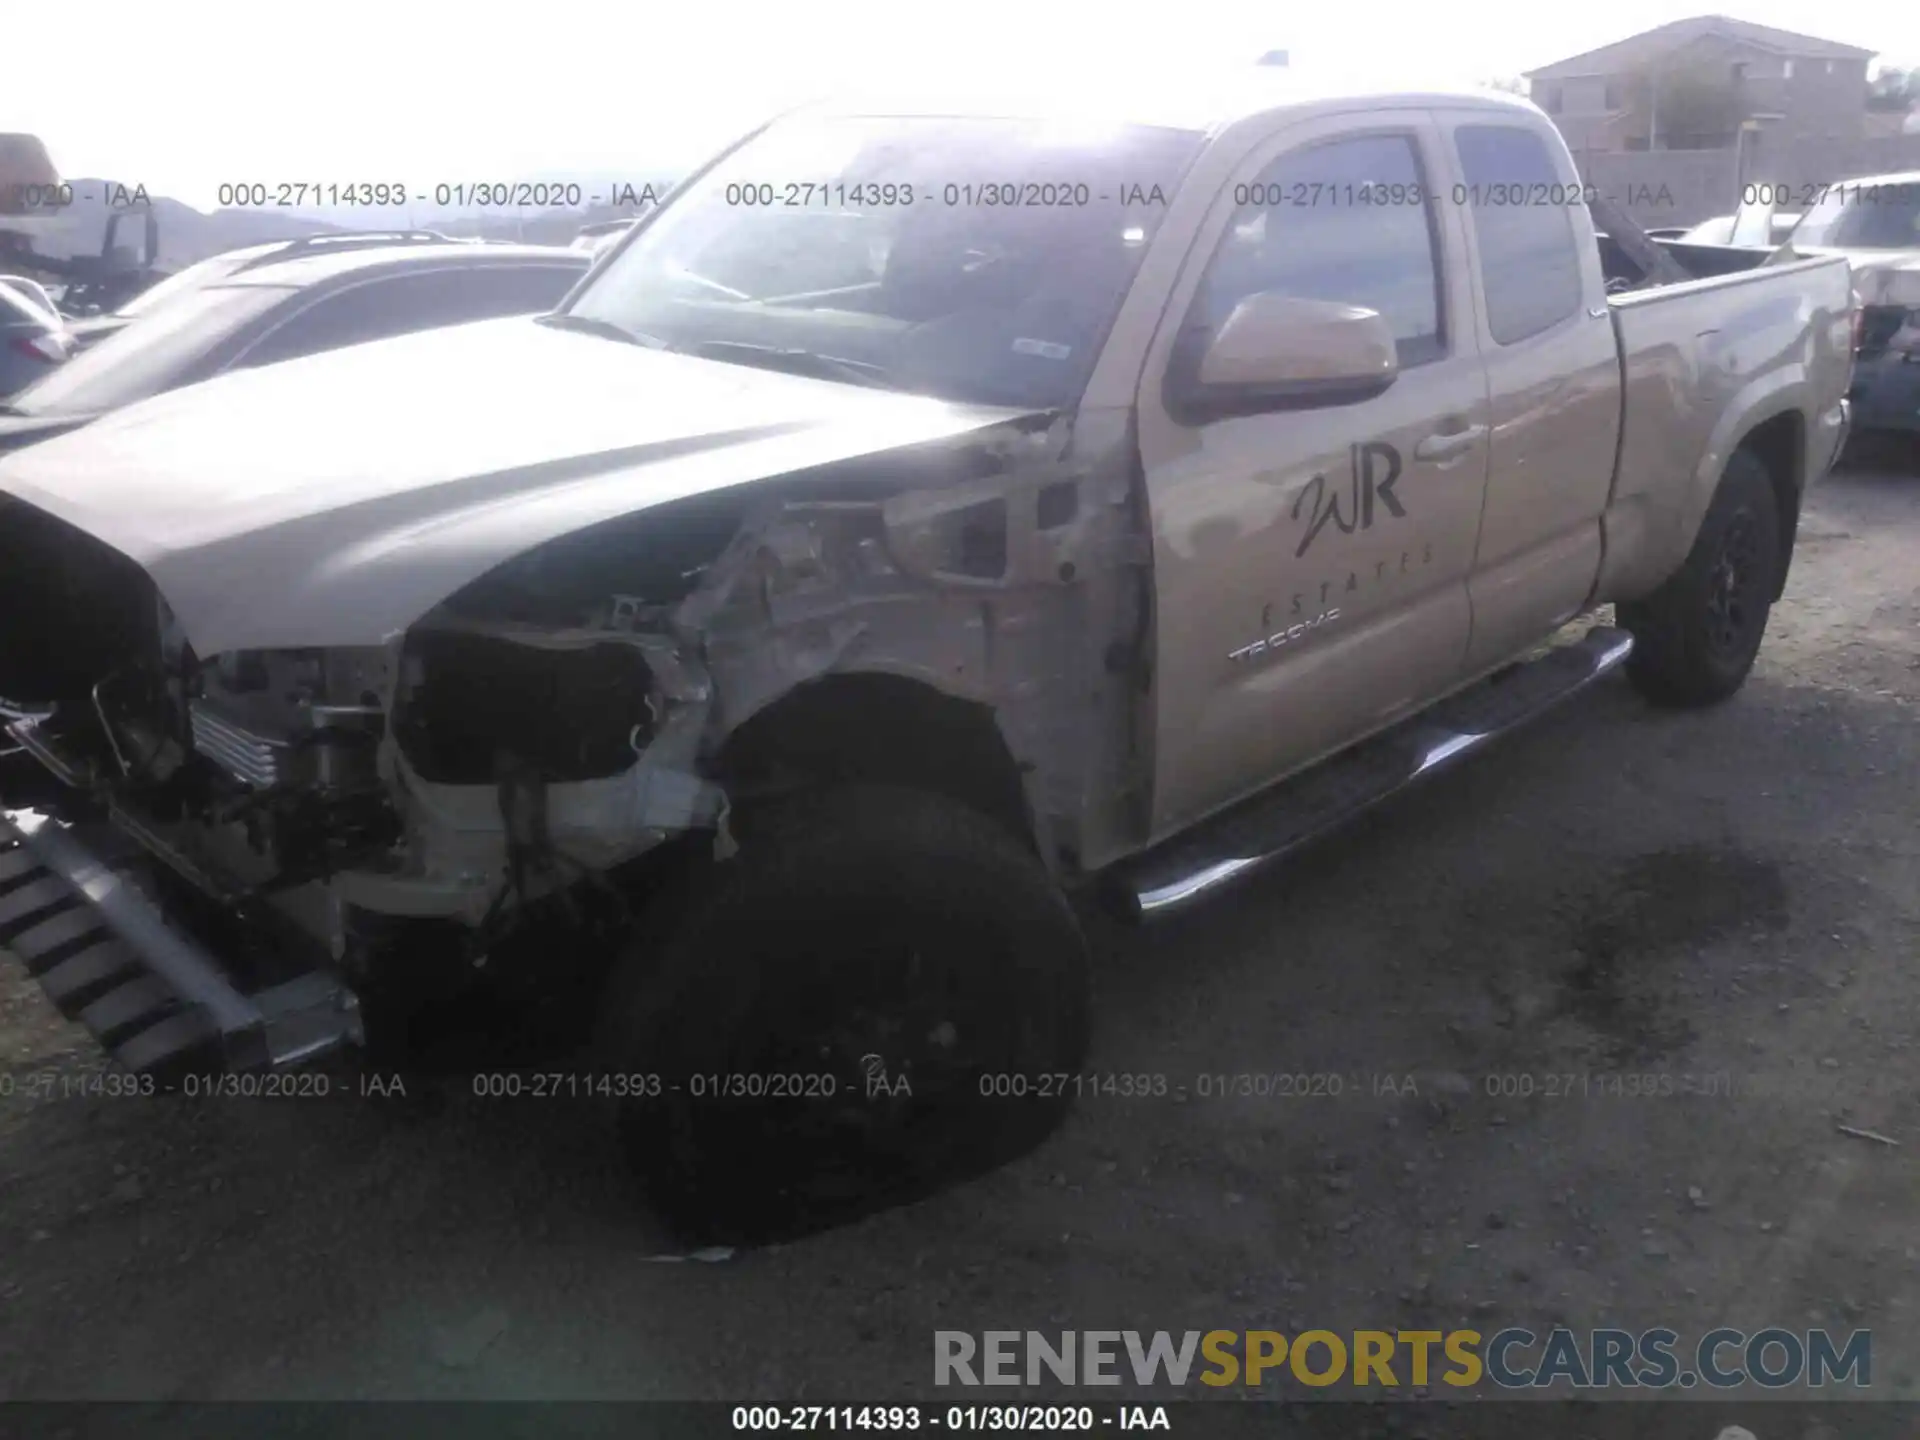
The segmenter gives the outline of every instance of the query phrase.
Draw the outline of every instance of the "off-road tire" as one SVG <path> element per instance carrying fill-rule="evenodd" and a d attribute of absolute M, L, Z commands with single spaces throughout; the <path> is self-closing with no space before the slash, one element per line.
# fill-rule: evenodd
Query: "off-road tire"
<path fill-rule="evenodd" d="M 1757 656 L 1781 573 L 1784 527 L 1769 473 L 1758 457 L 1743 449 L 1730 458 L 1684 565 L 1649 596 L 1617 607 L 1618 620 L 1634 637 L 1635 647 L 1626 667 L 1630 680 L 1646 698 L 1660 705 L 1695 708 L 1728 699 L 1743 685 Z"/>
<path fill-rule="evenodd" d="M 990 819 L 954 801 L 911 789 L 855 785 L 811 794 L 749 817 L 737 855 L 699 868 L 650 933 L 637 934 L 612 975 L 600 1019 L 600 1071 L 623 1089 L 615 1122 L 621 1144 L 654 1209 L 682 1238 L 703 1243 L 748 1243 L 808 1232 L 1000 1165 L 1039 1144 L 1065 1117 L 1088 1042 L 1090 996 L 1087 945 L 1071 907 L 1030 848 Z"/>

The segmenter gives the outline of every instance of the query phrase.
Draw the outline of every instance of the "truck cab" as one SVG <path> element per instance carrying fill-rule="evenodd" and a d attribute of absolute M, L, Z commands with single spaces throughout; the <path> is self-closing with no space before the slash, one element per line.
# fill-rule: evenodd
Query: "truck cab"
<path fill-rule="evenodd" d="M 1089 404 L 1133 415 L 1154 531 L 1158 660 L 1153 831 L 1166 834 L 1397 721 L 1488 672 L 1588 608 L 1633 594 L 1681 561 L 1729 452 L 1756 430 L 1777 448 L 1784 495 L 1830 464 L 1843 422 L 1846 302 L 1843 273 L 1831 265 L 1803 301 L 1775 309 L 1777 279 L 1704 281 L 1681 269 L 1671 287 L 1610 274 L 1588 213 L 1591 196 L 1551 123 L 1529 105 L 1493 97 L 1424 94 L 1326 102 L 1257 115 L 1218 133 L 1167 221 L 1193 242 L 1133 294 L 1116 327 L 1115 369 L 1095 372 Z M 1195 348 L 1228 343 L 1271 294 L 1349 308 L 1346 318 L 1281 316 L 1251 344 L 1272 375 L 1300 366 L 1308 381 L 1246 384 L 1216 405 L 1190 391 Z M 1383 323 L 1392 343 L 1385 357 L 1339 335 Z M 1658 377 L 1683 375 L 1699 392 L 1668 404 Z M 1792 359 L 1745 370 L 1763 355 Z"/>

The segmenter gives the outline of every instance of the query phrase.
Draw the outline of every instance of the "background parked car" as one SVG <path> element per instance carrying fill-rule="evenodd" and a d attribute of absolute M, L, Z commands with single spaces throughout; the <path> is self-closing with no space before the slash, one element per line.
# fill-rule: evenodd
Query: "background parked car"
<path fill-rule="evenodd" d="M 222 252 L 188 266 L 168 276 L 120 306 L 114 313 L 72 321 L 70 327 L 80 348 L 86 348 L 173 299 L 262 266 L 311 254 L 336 253 L 405 244 L 445 244 L 449 238 L 431 230 L 328 233 L 299 239 L 269 242 Z"/>
<path fill-rule="evenodd" d="M 1711 218 L 1687 229 L 1660 229 L 1647 231 L 1649 235 L 1658 238 L 1673 238 L 1689 244 L 1704 244 L 1727 245 L 1736 243 L 1735 239 L 1737 215 L 1725 215 Z M 1771 242 L 1776 245 L 1784 242 L 1801 217 L 1797 213 L 1774 212 L 1770 224 Z"/>
<path fill-rule="evenodd" d="M 10 284 L 0 282 L 0 397 L 8 397 L 42 379 L 68 359 L 74 345 L 60 317 Z"/>
<path fill-rule="evenodd" d="M 1920 171 L 1848 179 L 1829 187 L 1795 227 L 1788 241 L 1794 255 L 1844 255 L 1850 264 L 1860 305 L 1854 379 L 1850 392 L 1856 448 L 1887 449 L 1885 442 L 1897 438 L 1906 464 L 1920 470 Z"/>
<path fill-rule="evenodd" d="M 311 250 L 271 264 L 249 265 L 175 295 L 0 404 L 0 453 L 67 431 L 121 406 L 237 368 L 248 368 L 419 330 L 495 317 L 540 313 L 554 308 L 592 261 L 590 255 L 562 248 L 445 242 Z"/>
<path fill-rule="evenodd" d="M 597 255 L 613 245 L 637 221 L 634 217 L 620 219 L 589 224 L 582 227 L 570 245 L 574 249 L 592 255 Z"/>
<path fill-rule="evenodd" d="M 59 317 L 61 313 L 53 295 L 38 281 L 24 276 L 5 274 L 0 276 L 0 285 L 11 289 L 51 315 Z"/>

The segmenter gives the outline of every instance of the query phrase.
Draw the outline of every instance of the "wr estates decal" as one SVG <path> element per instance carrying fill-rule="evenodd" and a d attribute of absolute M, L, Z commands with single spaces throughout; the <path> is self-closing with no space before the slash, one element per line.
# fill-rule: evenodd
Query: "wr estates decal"
<path fill-rule="evenodd" d="M 1350 478 L 1346 489 L 1330 488 L 1325 474 L 1315 474 L 1297 497 L 1291 515 L 1297 522 L 1304 512 L 1311 517 L 1294 555 L 1303 557 L 1330 521 L 1344 534 L 1371 528 L 1380 510 L 1396 519 L 1405 517 L 1406 512 L 1392 490 L 1403 470 L 1400 454 L 1392 445 L 1378 441 L 1350 445 Z"/>

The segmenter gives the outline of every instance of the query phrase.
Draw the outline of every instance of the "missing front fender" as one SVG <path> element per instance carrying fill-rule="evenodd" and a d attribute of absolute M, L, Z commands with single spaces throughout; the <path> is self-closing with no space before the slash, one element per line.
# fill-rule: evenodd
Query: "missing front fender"
<path fill-rule="evenodd" d="M 394 725 L 395 740 L 420 778 L 439 784 L 492 784 L 505 766 L 530 767 L 548 782 L 584 781 L 614 775 L 633 766 L 636 750 L 650 741 L 660 719 L 652 671 L 637 647 L 619 638 L 571 649 L 534 647 L 498 637 L 454 631 L 424 631 L 410 637 L 405 651 Z"/>

